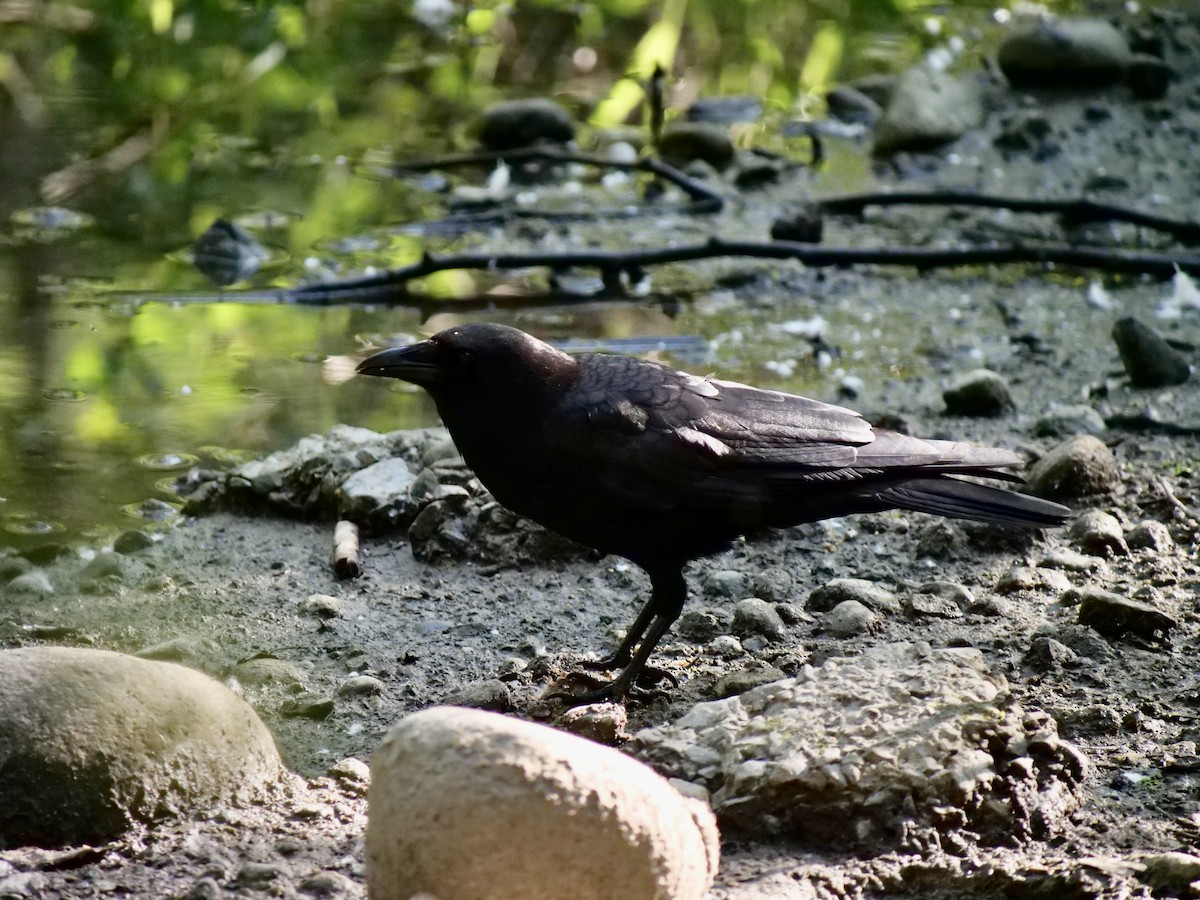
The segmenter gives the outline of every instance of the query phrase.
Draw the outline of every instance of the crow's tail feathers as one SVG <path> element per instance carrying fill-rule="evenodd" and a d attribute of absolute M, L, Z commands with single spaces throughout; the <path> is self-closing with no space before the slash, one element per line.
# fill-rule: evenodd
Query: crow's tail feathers
<path fill-rule="evenodd" d="M 949 477 L 911 479 L 890 486 L 878 492 L 879 498 L 891 506 L 903 509 L 983 522 L 1034 527 L 1049 527 L 1061 525 L 1071 516 L 1071 510 L 1059 504 L 1027 495 Z"/>

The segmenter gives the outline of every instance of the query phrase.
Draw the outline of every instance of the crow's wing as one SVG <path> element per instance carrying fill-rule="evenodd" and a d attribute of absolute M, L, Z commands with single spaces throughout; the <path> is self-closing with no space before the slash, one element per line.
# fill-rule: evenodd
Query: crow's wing
<path fill-rule="evenodd" d="M 635 507 L 650 509 L 727 507 L 730 503 L 768 504 L 793 491 L 803 493 L 875 478 L 923 473 L 976 472 L 991 474 L 991 467 L 1013 465 L 1021 460 L 1009 451 L 980 449 L 950 442 L 928 441 L 875 430 L 854 411 L 802 397 L 689 375 L 634 358 L 599 355 L 582 358 L 581 377 L 557 406 L 546 426 L 546 442 L 579 465 L 579 477 L 596 480 L 613 498 Z"/>

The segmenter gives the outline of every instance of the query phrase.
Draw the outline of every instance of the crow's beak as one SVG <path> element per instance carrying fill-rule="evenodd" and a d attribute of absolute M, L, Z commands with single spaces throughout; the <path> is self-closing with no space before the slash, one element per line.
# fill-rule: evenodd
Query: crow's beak
<path fill-rule="evenodd" d="M 438 362 L 438 348 L 433 342 L 428 340 L 411 345 L 385 350 L 375 354 L 362 361 L 356 368 L 356 373 L 376 376 L 396 378 L 422 386 L 439 383 L 443 374 Z"/>

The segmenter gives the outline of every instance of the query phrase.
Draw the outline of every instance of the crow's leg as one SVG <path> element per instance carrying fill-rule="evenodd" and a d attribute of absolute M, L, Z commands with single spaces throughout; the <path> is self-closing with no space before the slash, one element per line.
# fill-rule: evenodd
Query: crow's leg
<path fill-rule="evenodd" d="M 635 683 L 646 668 L 647 661 L 661 639 L 680 615 L 686 598 L 686 585 L 681 568 L 665 568 L 648 570 L 652 586 L 651 598 L 634 623 L 614 657 L 614 667 L 621 664 L 622 653 L 628 660 L 620 673 L 612 681 L 598 684 L 596 679 L 585 675 L 571 676 L 596 689 L 584 695 L 554 694 L 553 698 L 569 700 L 573 705 L 621 699 L 638 693 Z M 636 653 L 632 653 L 632 647 L 641 639 Z M 660 672 L 673 680 L 669 673 Z"/>
<path fill-rule="evenodd" d="M 633 623 L 628 629 L 619 647 L 614 654 L 598 660 L 581 662 L 582 666 L 587 669 L 606 671 L 627 667 L 633 659 L 633 650 L 642 638 L 657 613 L 656 595 L 652 589 L 652 594 Z"/>

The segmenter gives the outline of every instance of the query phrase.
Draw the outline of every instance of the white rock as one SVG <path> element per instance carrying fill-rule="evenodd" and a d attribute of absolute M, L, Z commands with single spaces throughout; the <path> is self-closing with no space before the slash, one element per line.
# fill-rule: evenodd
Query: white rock
<path fill-rule="evenodd" d="M 109 840 L 121 834 L 133 821 L 147 822 L 230 803 L 243 803 L 264 799 L 285 773 L 270 733 L 250 707 L 214 679 L 182 666 L 92 649 L 36 647 L 0 651 L 0 832 L 6 844 L 36 843 L 45 846 Z"/>
<path fill-rule="evenodd" d="M 614 750 L 553 729 L 477 710 L 441 706 L 410 715 L 393 728 L 373 756 L 366 844 L 368 891 L 373 900 L 406 900 L 423 891 L 445 900 L 525 900 L 536 897 L 591 898 L 702 898 L 710 885 L 718 865 L 718 837 L 711 811 L 704 803 L 684 797 L 648 767 Z"/>

